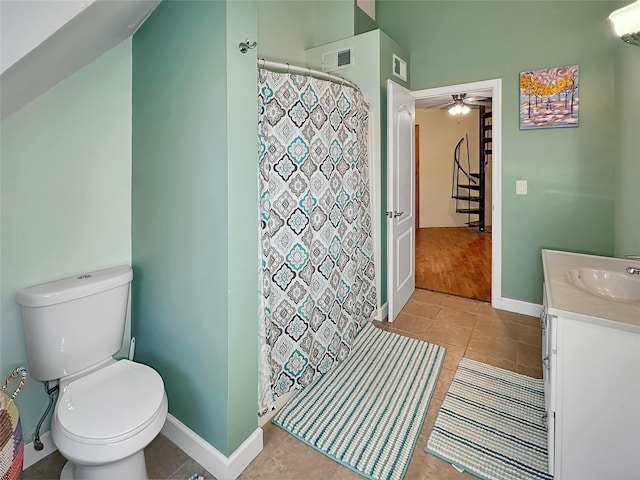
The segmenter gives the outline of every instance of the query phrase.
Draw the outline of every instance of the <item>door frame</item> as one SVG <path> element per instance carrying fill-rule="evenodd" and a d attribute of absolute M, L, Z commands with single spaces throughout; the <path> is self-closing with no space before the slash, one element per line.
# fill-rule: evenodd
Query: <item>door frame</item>
<path fill-rule="evenodd" d="M 417 100 L 439 96 L 463 93 L 472 94 L 489 94 L 492 98 L 492 229 L 491 233 L 492 239 L 491 304 L 493 308 L 502 308 L 501 274 L 502 270 L 502 132 L 502 78 L 483 81 L 438 87 L 412 91 L 412 96 Z"/>

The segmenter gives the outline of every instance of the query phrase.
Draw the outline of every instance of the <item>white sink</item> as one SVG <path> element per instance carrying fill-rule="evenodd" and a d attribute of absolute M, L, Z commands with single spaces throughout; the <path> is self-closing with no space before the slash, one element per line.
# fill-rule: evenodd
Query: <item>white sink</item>
<path fill-rule="evenodd" d="M 568 276 L 571 283 L 578 288 L 590 294 L 612 300 L 629 302 L 636 301 L 640 301 L 640 277 L 625 273 L 620 273 L 602 269 L 584 268 L 580 268 L 568 271 Z"/>

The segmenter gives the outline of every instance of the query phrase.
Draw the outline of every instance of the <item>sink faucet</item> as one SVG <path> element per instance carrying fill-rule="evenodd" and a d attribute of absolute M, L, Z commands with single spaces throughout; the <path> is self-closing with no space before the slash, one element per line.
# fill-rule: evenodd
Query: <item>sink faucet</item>
<path fill-rule="evenodd" d="M 639 275 L 640 277 L 640 268 L 638 267 L 637 267 L 630 266 L 626 268 L 627 273 L 631 274 L 632 275 Z"/>

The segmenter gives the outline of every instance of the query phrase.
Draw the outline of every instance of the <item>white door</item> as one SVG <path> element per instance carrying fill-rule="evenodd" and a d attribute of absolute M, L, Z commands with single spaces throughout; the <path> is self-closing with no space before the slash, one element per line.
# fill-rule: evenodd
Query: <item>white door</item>
<path fill-rule="evenodd" d="M 388 163 L 387 198 L 387 220 L 388 321 L 392 322 L 415 290 L 415 137 L 415 101 L 410 91 L 388 79 L 387 86 Z"/>

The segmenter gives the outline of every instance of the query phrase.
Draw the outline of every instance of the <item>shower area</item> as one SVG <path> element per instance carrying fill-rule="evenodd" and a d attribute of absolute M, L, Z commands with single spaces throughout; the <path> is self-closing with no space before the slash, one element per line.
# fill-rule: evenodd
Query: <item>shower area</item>
<path fill-rule="evenodd" d="M 313 77 L 310 70 L 275 64 L 260 59 L 258 81 L 259 137 L 258 141 L 259 181 L 259 338 L 258 413 L 262 415 L 273 409 L 277 398 L 291 391 L 306 387 L 336 364 L 347 360 L 355 338 L 362 324 L 372 318 L 377 304 L 372 229 L 369 154 L 369 107 L 357 86 L 337 77 L 327 80 Z"/>

